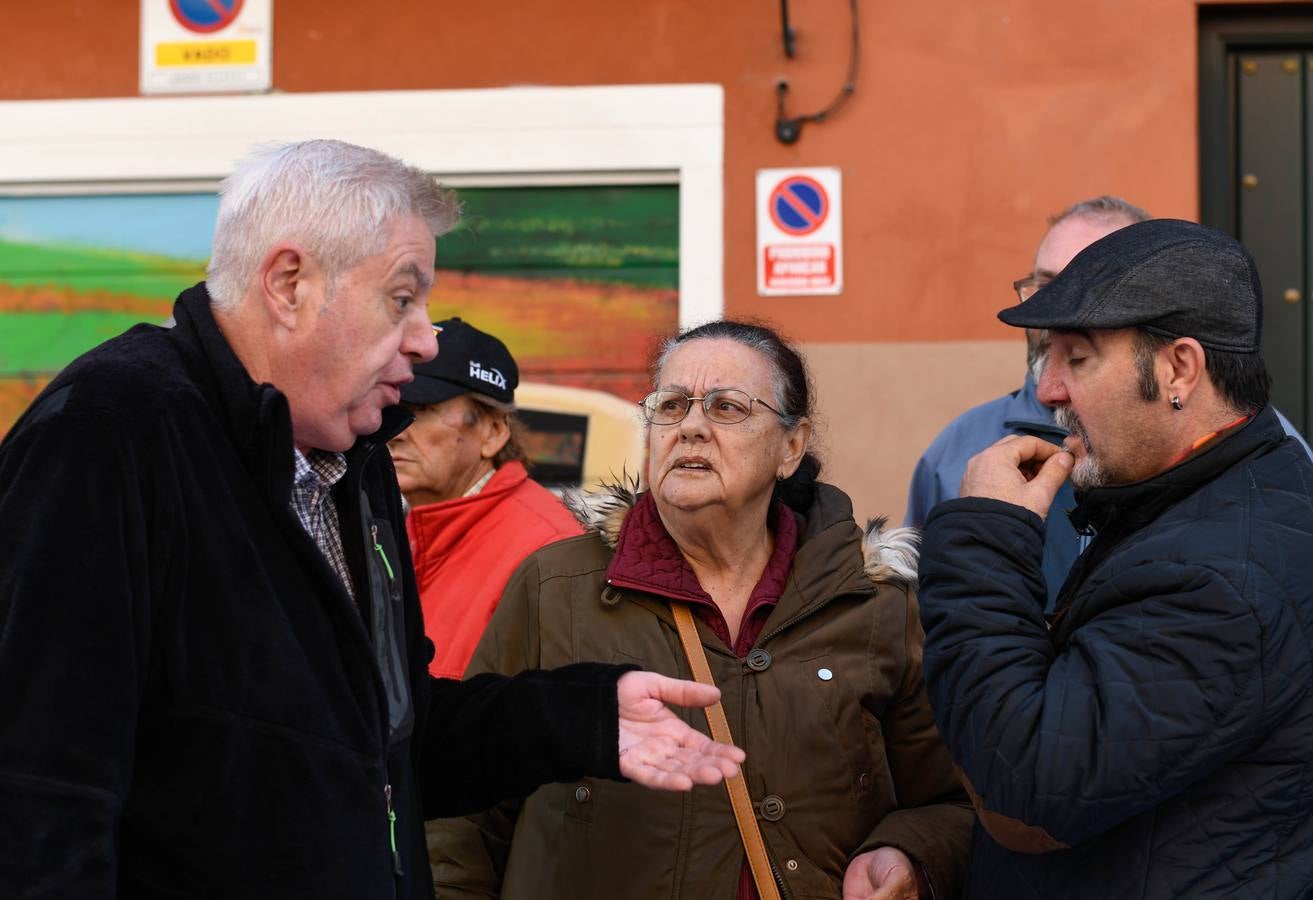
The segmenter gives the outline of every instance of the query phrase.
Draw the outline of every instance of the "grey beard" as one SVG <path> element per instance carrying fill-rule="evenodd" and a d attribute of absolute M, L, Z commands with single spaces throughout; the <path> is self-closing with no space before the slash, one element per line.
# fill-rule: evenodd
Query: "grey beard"
<path fill-rule="evenodd" d="M 1081 440 L 1085 450 L 1085 456 L 1077 461 L 1070 478 L 1074 487 L 1082 491 L 1104 486 L 1108 483 L 1108 476 L 1094 454 L 1087 434 L 1077 415 L 1067 406 L 1055 407 L 1054 416 L 1057 424 Z"/>

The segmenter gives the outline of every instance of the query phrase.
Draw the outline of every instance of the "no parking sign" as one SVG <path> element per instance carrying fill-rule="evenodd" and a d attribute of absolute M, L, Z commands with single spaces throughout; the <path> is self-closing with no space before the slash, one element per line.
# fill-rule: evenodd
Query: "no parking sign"
<path fill-rule="evenodd" d="M 271 87 L 270 64 L 272 0 L 141 0 L 140 86 L 142 94 L 253 91 L 267 91 Z"/>
<path fill-rule="evenodd" d="M 836 295 L 842 291 L 842 245 L 841 178 L 839 168 L 763 169 L 757 172 L 757 255 L 758 291 L 760 295 Z"/>

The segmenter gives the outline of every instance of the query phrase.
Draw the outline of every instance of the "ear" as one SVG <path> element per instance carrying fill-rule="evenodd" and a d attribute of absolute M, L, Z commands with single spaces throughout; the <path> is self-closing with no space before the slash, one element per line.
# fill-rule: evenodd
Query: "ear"
<path fill-rule="evenodd" d="M 1183 337 L 1175 340 L 1164 349 L 1166 361 L 1170 367 L 1169 380 L 1167 384 L 1167 398 L 1179 397 L 1183 405 L 1188 405 L 1191 396 L 1197 391 L 1206 371 L 1206 358 L 1204 349 L 1195 338 Z"/>
<path fill-rule="evenodd" d="M 781 463 L 779 474 L 786 478 L 792 475 L 800 463 L 808 447 L 813 428 L 811 421 L 804 416 L 794 428 L 785 434 L 785 455 Z"/>
<path fill-rule="evenodd" d="M 281 243 L 271 247 L 261 262 L 257 275 L 261 298 L 266 309 L 273 320 L 289 330 L 294 328 L 299 316 L 309 302 L 313 267 L 307 255 L 297 245 Z"/>
<path fill-rule="evenodd" d="M 481 416 L 482 428 L 482 437 L 480 447 L 482 458 L 490 460 L 494 458 L 508 442 L 510 437 L 510 430 L 509 417 L 501 413 L 495 413 Z"/>

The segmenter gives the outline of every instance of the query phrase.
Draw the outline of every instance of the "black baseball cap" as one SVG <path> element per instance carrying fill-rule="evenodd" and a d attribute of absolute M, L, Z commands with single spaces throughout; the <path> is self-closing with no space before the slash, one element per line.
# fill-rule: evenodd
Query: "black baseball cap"
<path fill-rule="evenodd" d="M 1233 237 L 1191 222 L 1171 219 L 1154 219 L 1120 228 L 1085 248 L 1051 281 L 1026 302 L 1001 310 L 997 317 L 1007 324 L 1025 328 L 1082 330 L 1136 327 L 1167 337 L 1192 337 L 1208 349 L 1241 353 L 1258 352 L 1261 338 L 1262 290 L 1257 268 L 1249 252 Z"/>
<path fill-rule="evenodd" d="M 438 339 L 439 352 L 434 359 L 414 367 L 414 381 L 401 387 L 401 402 L 422 405 L 438 403 L 467 393 L 478 393 L 504 403 L 514 403 L 514 390 L 518 383 L 518 368 L 505 344 L 497 338 L 470 325 L 457 317 L 434 323 L 439 330 Z"/>

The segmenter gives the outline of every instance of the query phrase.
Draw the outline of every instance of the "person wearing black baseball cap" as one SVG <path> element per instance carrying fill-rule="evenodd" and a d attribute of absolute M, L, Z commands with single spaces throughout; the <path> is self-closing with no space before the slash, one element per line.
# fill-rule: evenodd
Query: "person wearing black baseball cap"
<path fill-rule="evenodd" d="M 999 314 L 1010 325 L 1051 330 L 1052 344 L 1037 392 L 1071 434 L 1062 448 L 1034 436 L 1007 436 L 969 461 L 960 497 L 938 505 L 927 519 L 919 577 L 926 683 L 937 723 L 972 792 L 980 816 L 966 891 L 972 898 L 1305 896 L 1313 885 L 1313 808 L 1306 796 L 1313 768 L 1313 466 L 1301 445 L 1286 435 L 1267 399 L 1270 380 L 1260 352 L 1262 293 L 1256 266 L 1243 246 L 1224 234 L 1181 220 L 1151 220 L 1120 229 L 1089 246 L 1032 298 Z M 1093 537 L 1058 595 L 1056 616 L 1046 621 L 1041 563 L 1044 520 L 1060 485 L 1070 476 L 1077 491 L 1073 524 Z"/>
<path fill-rule="evenodd" d="M 436 677 L 460 678 L 513 570 L 533 551 L 553 541 L 581 533 L 581 528 L 555 495 L 527 476 L 514 410 L 514 392 L 518 382 L 518 366 L 503 341 L 455 317 L 435 324 L 440 348 L 437 357 L 413 366 L 414 380 L 400 389 L 402 403 L 415 414 L 415 422 L 388 443 L 400 487 L 410 506 L 407 526 L 421 597 L 425 628 L 436 648 L 429 672 Z"/>
<path fill-rule="evenodd" d="M 512 425 L 514 390 L 518 382 L 518 367 L 503 342 L 455 317 L 433 325 L 439 336 L 439 355 L 413 367 L 414 380 L 400 387 L 401 402 L 416 414 L 416 422 L 389 443 L 402 492 L 412 506 L 437 503 L 480 492 L 498 465 L 525 459 Z"/>

